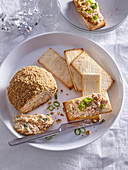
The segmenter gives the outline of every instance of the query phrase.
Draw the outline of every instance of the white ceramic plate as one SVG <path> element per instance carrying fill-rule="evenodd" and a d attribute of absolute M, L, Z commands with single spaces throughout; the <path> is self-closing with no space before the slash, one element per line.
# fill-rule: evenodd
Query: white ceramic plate
<path fill-rule="evenodd" d="M 34 143 L 31 143 L 32 146 L 42 149 L 51 150 L 67 150 L 77 148 L 88 144 L 92 142 L 102 136 L 109 128 L 115 120 L 120 110 L 122 104 L 123 96 L 123 85 L 121 76 L 119 71 L 115 63 L 108 53 L 103 49 L 95 43 L 90 40 L 81 37 L 76 35 L 64 33 L 53 33 L 49 34 L 46 34 L 35 37 L 24 42 L 17 47 L 10 53 L 1 66 L 0 71 L 0 111 L 2 119 L 11 132 L 16 136 L 19 137 L 21 136 L 13 129 L 13 121 L 14 115 L 19 112 L 9 103 L 7 95 L 7 87 L 9 84 L 9 82 L 15 73 L 24 66 L 33 65 L 41 66 L 37 61 L 40 56 L 47 50 L 51 47 L 64 57 L 63 51 L 67 49 L 78 48 L 82 48 L 96 61 L 111 75 L 115 82 L 109 91 L 109 95 L 111 102 L 113 110 L 112 114 L 107 114 L 102 117 L 106 119 L 106 122 L 101 125 L 94 127 L 90 128 L 92 133 L 91 135 L 87 136 L 86 135 L 82 136 L 76 136 L 73 131 L 65 133 L 60 135 L 56 135 L 52 140 L 48 141 L 45 139 L 38 140 Z M 58 86 L 58 101 L 62 104 L 63 101 L 67 100 L 81 96 L 81 92 L 75 92 L 74 89 L 70 90 L 66 87 L 58 80 L 56 78 Z M 34 113 L 44 113 L 46 114 L 51 112 L 46 109 L 48 104 L 46 104 L 41 106 L 37 109 L 31 112 Z M 55 109 L 53 117 L 61 118 L 63 122 L 67 122 L 66 117 L 58 116 L 57 113 L 59 110 Z M 55 122 L 51 129 L 55 129 L 58 125 Z M 60 108 L 60 112 L 64 114 L 62 108 Z M 63 88 L 63 92 L 59 91 Z"/>
<path fill-rule="evenodd" d="M 61 12 L 65 19 L 73 25 L 78 28 L 79 28 L 84 31 L 92 33 L 98 33 L 111 31 L 115 29 L 122 24 L 126 17 L 128 13 L 128 0 L 97 0 L 97 1 L 99 4 L 101 10 L 106 22 L 106 26 L 102 28 L 93 31 L 89 31 L 84 22 L 83 21 L 83 20 L 79 13 L 78 13 L 76 8 L 74 4 L 73 5 L 73 0 L 59 0 L 61 5 Z"/>

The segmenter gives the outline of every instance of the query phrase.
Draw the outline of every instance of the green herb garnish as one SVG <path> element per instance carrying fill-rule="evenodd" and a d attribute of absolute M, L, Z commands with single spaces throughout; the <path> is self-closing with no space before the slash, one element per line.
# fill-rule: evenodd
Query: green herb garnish
<path fill-rule="evenodd" d="M 49 119 L 47 118 L 43 118 L 43 120 L 47 121 Z"/>
<path fill-rule="evenodd" d="M 88 10 L 85 12 L 89 13 L 93 13 L 93 10 L 89 11 Z"/>
<path fill-rule="evenodd" d="M 97 14 L 96 16 L 95 14 L 92 18 L 93 21 L 97 20 L 98 18 Z"/>
<path fill-rule="evenodd" d="M 88 0 L 87 2 L 90 2 L 88 3 L 93 4 L 92 0 Z"/>
<path fill-rule="evenodd" d="M 81 133 L 81 131 L 79 127 L 78 129 L 74 129 L 74 132 L 76 135 L 80 135 Z"/>
<path fill-rule="evenodd" d="M 86 132 L 86 130 L 83 126 L 82 128 L 74 129 L 74 133 L 77 135 L 81 135 L 79 134 L 84 133 Z"/>
<path fill-rule="evenodd" d="M 93 3 L 91 7 L 93 8 L 91 9 L 97 9 L 97 3 Z"/>
<path fill-rule="evenodd" d="M 86 130 L 84 127 L 80 128 L 81 132 L 81 133 L 85 133 L 86 131 Z"/>
<path fill-rule="evenodd" d="M 60 103 L 58 101 L 54 101 L 53 104 L 54 106 L 59 107 L 60 105 Z"/>
<path fill-rule="evenodd" d="M 106 107 L 104 106 L 106 105 L 102 104 L 99 106 L 103 109 Z"/>
<path fill-rule="evenodd" d="M 85 102 L 83 100 L 80 104 L 80 105 L 83 109 L 85 106 Z"/>
<path fill-rule="evenodd" d="M 90 103 L 92 102 L 92 98 L 86 97 L 84 100 L 85 102 Z"/>
<path fill-rule="evenodd" d="M 54 107 L 51 105 L 49 105 L 47 109 L 50 109 L 48 110 L 53 111 Z"/>
<path fill-rule="evenodd" d="M 102 118 L 102 122 L 105 122 L 107 120 L 103 119 Z"/>
<path fill-rule="evenodd" d="M 25 124 L 22 125 L 25 127 L 27 127 L 27 125 Z"/>
<path fill-rule="evenodd" d="M 80 111 L 83 111 L 85 109 L 79 105 L 78 107 Z"/>
<path fill-rule="evenodd" d="M 63 108 L 64 113 L 65 111 L 64 106 Z"/>
<path fill-rule="evenodd" d="M 59 98 L 57 97 L 57 93 L 54 94 L 55 99 Z"/>
<path fill-rule="evenodd" d="M 44 138 L 47 140 L 51 140 L 54 135 L 55 137 L 55 134 L 52 135 Z"/>
<path fill-rule="evenodd" d="M 39 122 L 41 119 L 38 119 Z"/>

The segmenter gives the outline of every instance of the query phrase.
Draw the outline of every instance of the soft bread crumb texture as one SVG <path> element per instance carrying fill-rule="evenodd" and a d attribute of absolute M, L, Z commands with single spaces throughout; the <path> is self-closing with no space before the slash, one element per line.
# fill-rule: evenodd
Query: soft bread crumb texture
<path fill-rule="evenodd" d="M 55 93 L 57 89 L 57 85 L 56 82 L 51 73 L 44 69 L 36 66 L 27 66 L 18 71 L 11 80 L 7 89 L 8 93 L 8 97 L 11 104 L 18 110 L 22 112 L 24 112 L 22 109 L 27 103 L 33 99 L 38 95 L 39 97 L 40 93 L 45 92 L 45 94 L 51 92 L 51 97 Z M 39 105 L 33 106 L 28 111 L 30 111 L 39 106 L 41 103 L 35 102 Z"/>

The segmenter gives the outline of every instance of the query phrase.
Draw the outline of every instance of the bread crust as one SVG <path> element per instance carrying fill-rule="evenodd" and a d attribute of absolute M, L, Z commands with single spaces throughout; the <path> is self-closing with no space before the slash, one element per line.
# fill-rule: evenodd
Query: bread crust
<path fill-rule="evenodd" d="M 80 81 L 80 83 L 82 82 L 80 80 L 82 79 L 80 77 L 82 76 L 70 65 L 71 61 L 69 60 L 73 60 L 70 58 L 72 57 L 67 54 L 69 52 L 73 52 L 77 51 L 79 54 L 78 55 L 83 51 L 83 48 L 74 49 L 76 48 L 73 49 L 65 50 L 64 53 L 65 57 L 68 67 L 69 71 L 73 84 L 76 91 L 81 91 L 82 89 L 83 88 L 79 88 L 78 82 Z M 77 57 L 77 54 L 75 57 L 73 55 L 72 59 L 73 58 Z M 74 79 L 76 78 L 79 77 L 79 80 Z"/>

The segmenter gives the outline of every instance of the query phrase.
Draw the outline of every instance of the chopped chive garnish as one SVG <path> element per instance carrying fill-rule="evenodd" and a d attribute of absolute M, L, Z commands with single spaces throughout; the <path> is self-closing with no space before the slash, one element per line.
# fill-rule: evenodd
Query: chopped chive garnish
<path fill-rule="evenodd" d="M 93 10 L 89 11 L 88 10 L 85 12 L 89 13 L 93 13 Z"/>
<path fill-rule="evenodd" d="M 57 93 L 54 94 L 55 99 L 57 99 Z"/>
<path fill-rule="evenodd" d="M 54 101 L 53 104 L 54 106 L 59 107 L 60 105 L 60 103 L 58 101 Z"/>
<path fill-rule="evenodd" d="M 40 119 L 37 120 L 40 121 Z"/>
<path fill-rule="evenodd" d="M 64 113 L 65 111 L 64 106 L 63 108 Z"/>
<path fill-rule="evenodd" d="M 51 140 L 54 135 L 55 137 L 55 134 L 52 135 L 48 137 L 45 137 L 46 140 Z"/>
<path fill-rule="evenodd" d="M 48 140 L 51 140 L 52 138 L 52 136 L 47 137 L 44 139 Z"/>
<path fill-rule="evenodd" d="M 87 2 L 90 2 L 88 3 L 93 4 L 92 0 L 88 0 Z"/>
<path fill-rule="evenodd" d="M 105 107 L 104 103 L 103 105 L 102 103 L 100 107 L 104 109 Z"/>
<path fill-rule="evenodd" d="M 97 9 L 97 3 L 93 3 L 91 7 L 94 9 Z"/>
<path fill-rule="evenodd" d="M 80 105 L 83 109 L 85 106 L 85 102 L 83 100 L 80 104 Z"/>
<path fill-rule="evenodd" d="M 92 102 L 92 98 L 86 97 L 84 100 L 85 102 L 90 103 Z"/>
<path fill-rule="evenodd" d="M 103 119 L 102 118 L 102 122 L 105 122 L 107 120 Z"/>
<path fill-rule="evenodd" d="M 93 21 L 97 20 L 98 18 L 97 14 L 96 16 L 95 14 L 92 18 Z"/>
<path fill-rule="evenodd" d="M 25 127 L 27 127 L 27 125 L 25 124 L 22 125 Z"/>
<path fill-rule="evenodd" d="M 44 121 L 45 119 L 45 121 L 49 119 L 47 118 L 43 118 Z"/>
<path fill-rule="evenodd" d="M 86 130 L 83 126 L 82 128 L 74 129 L 74 133 L 77 135 L 81 135 L 79 134 L 84 133 L 86 132 Z"/>
<path fill-rule="evenodd" d="M 78 107 L 80 111 L 83 111 L 85 109 L 79 105 Z"/>
<path fill-rule="evenodd" d="M 76 135 L 80 135 L 81 133 L 81 131 L 79 127 L 78 129 L 74 129 L 74 132 Z"/>
<path fill-rule="evenodd" d="M 54 107 L 51 105 L 49 105 L 47 109 L 50 109 L 48 110 L 53 111 Z"/>
<path fill-rule="evenodd" d="M 81 133 L 85 133 L 86 131 L 87 130 L 83 127 L 79 130 L 81 130 Z"/>

